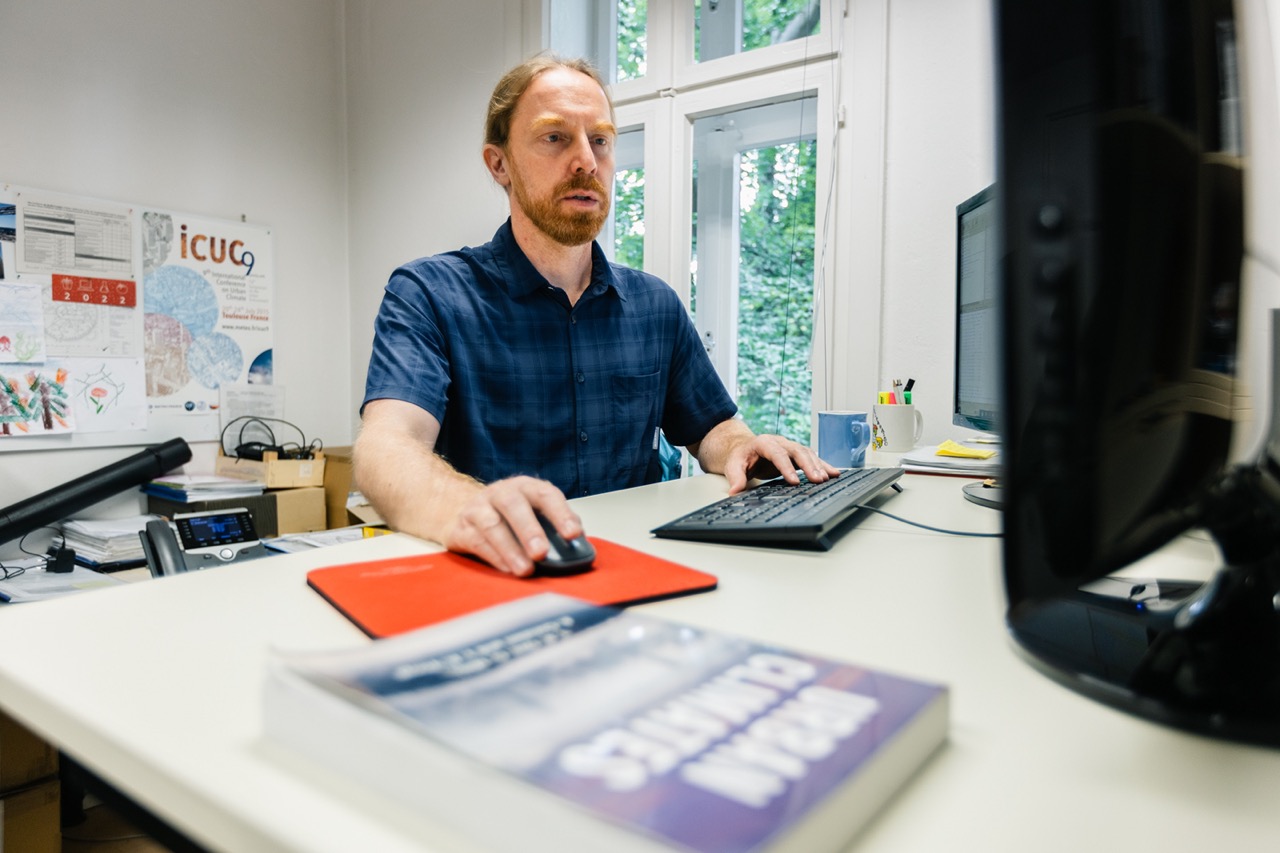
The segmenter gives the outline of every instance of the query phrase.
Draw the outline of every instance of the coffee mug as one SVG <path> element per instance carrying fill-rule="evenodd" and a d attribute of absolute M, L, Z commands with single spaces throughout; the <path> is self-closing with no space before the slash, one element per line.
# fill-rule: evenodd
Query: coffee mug
<path fill-rule="evenodd" d="M 918 444 L 923 432 L 923 416 L 910 404 L 876 404 L 874 408 L 874 419 L 873 424 L 877 438 L 883 441 L 877 445 L 878 449 L 891 452 L 906 452 L 911 450 Z"/>
<path fill-rule="evenodd" d="M 866 451 L 872 440 L 872 431 L 868 419 L 868 413 L 864 411 L 825 411 L 818 414 L 818 452 L 821 459 L 838 468 L 862 468 L 865 464 Z"/>

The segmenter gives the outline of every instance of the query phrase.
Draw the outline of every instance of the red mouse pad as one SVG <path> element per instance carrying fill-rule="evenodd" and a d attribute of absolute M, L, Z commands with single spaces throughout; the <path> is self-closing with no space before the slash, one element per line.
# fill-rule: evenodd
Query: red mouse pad
<path fill-rule="evenodd" d="M 369 636 L 376 638 L 398 634 L 504 602 L 547 592 L 569 595 L 599 605 L 626 606 L 716 589 L 717 577 L 605 540 L 590 538 L 597 553 L 592 571 L 564 577 L 516 578 L 465 556 L 448 551 L 414 556 L 348 564 L 312 570 L 307 576 L 308 584 Z"/>

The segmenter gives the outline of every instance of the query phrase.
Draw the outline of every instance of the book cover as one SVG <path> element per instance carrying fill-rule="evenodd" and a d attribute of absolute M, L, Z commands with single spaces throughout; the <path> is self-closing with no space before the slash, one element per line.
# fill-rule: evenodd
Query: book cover
<path fill-rule="evenodd" d="M 384 637 L 419 628 L 503 602 L 547 592 L 562 593 L 600 605 L 624 606 L 715 589 L 717 577 L 604 539 L 591 538 L 597 553 L 593 571 L 570 576 L 519 578 L 503 573 L 467 556 L 446 551 L 420 555 L 340 565 L 313 570 L 306 577 L 309 585 L 371 637 Z"/>
<path fill-rule="evenodd" d="M 648 851 L 674 848 L 699 853 L 840 850 L 947 737 L 948 690 L 944 687 L 644 615 L 546 594 L 494 607 L 428 628 L 337 653 L 276 654 L 269 667 L 265 711 L 267 737 L 497 849 Z"/>

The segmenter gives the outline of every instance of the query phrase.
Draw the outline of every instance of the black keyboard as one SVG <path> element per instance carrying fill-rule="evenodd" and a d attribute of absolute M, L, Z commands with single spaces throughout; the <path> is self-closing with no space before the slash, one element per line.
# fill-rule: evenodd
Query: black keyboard
<path fill-rule="evenodd" d="M 785 545 L 829 549 L 832 544 L 830 533 L 862 505 L 890 486 L 900 491 L 896 483 L 904 469 L 894 467 L 851 469 L 823 483 L 811 483 L 803 478 L 799 485 L 789 485 L 779 478 L 764 483 L 743 493 L 727 497 L 651 530 L 657 537 L 727 543 Z"/>

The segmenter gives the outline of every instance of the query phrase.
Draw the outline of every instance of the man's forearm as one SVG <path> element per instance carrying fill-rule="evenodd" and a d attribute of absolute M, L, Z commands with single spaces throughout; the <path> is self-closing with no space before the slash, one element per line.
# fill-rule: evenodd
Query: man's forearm
<path fill-rule="evenodd" d="M 443 459 L 410 436 L 379 431 L 363 430 L 357 440 L 354 449 L 354 477 L 356 486 L 392 528 L 426 539 L 444 543 L 455 520 L 458 509 L 484 487 L 478 481 L 457 471 Z"/>

